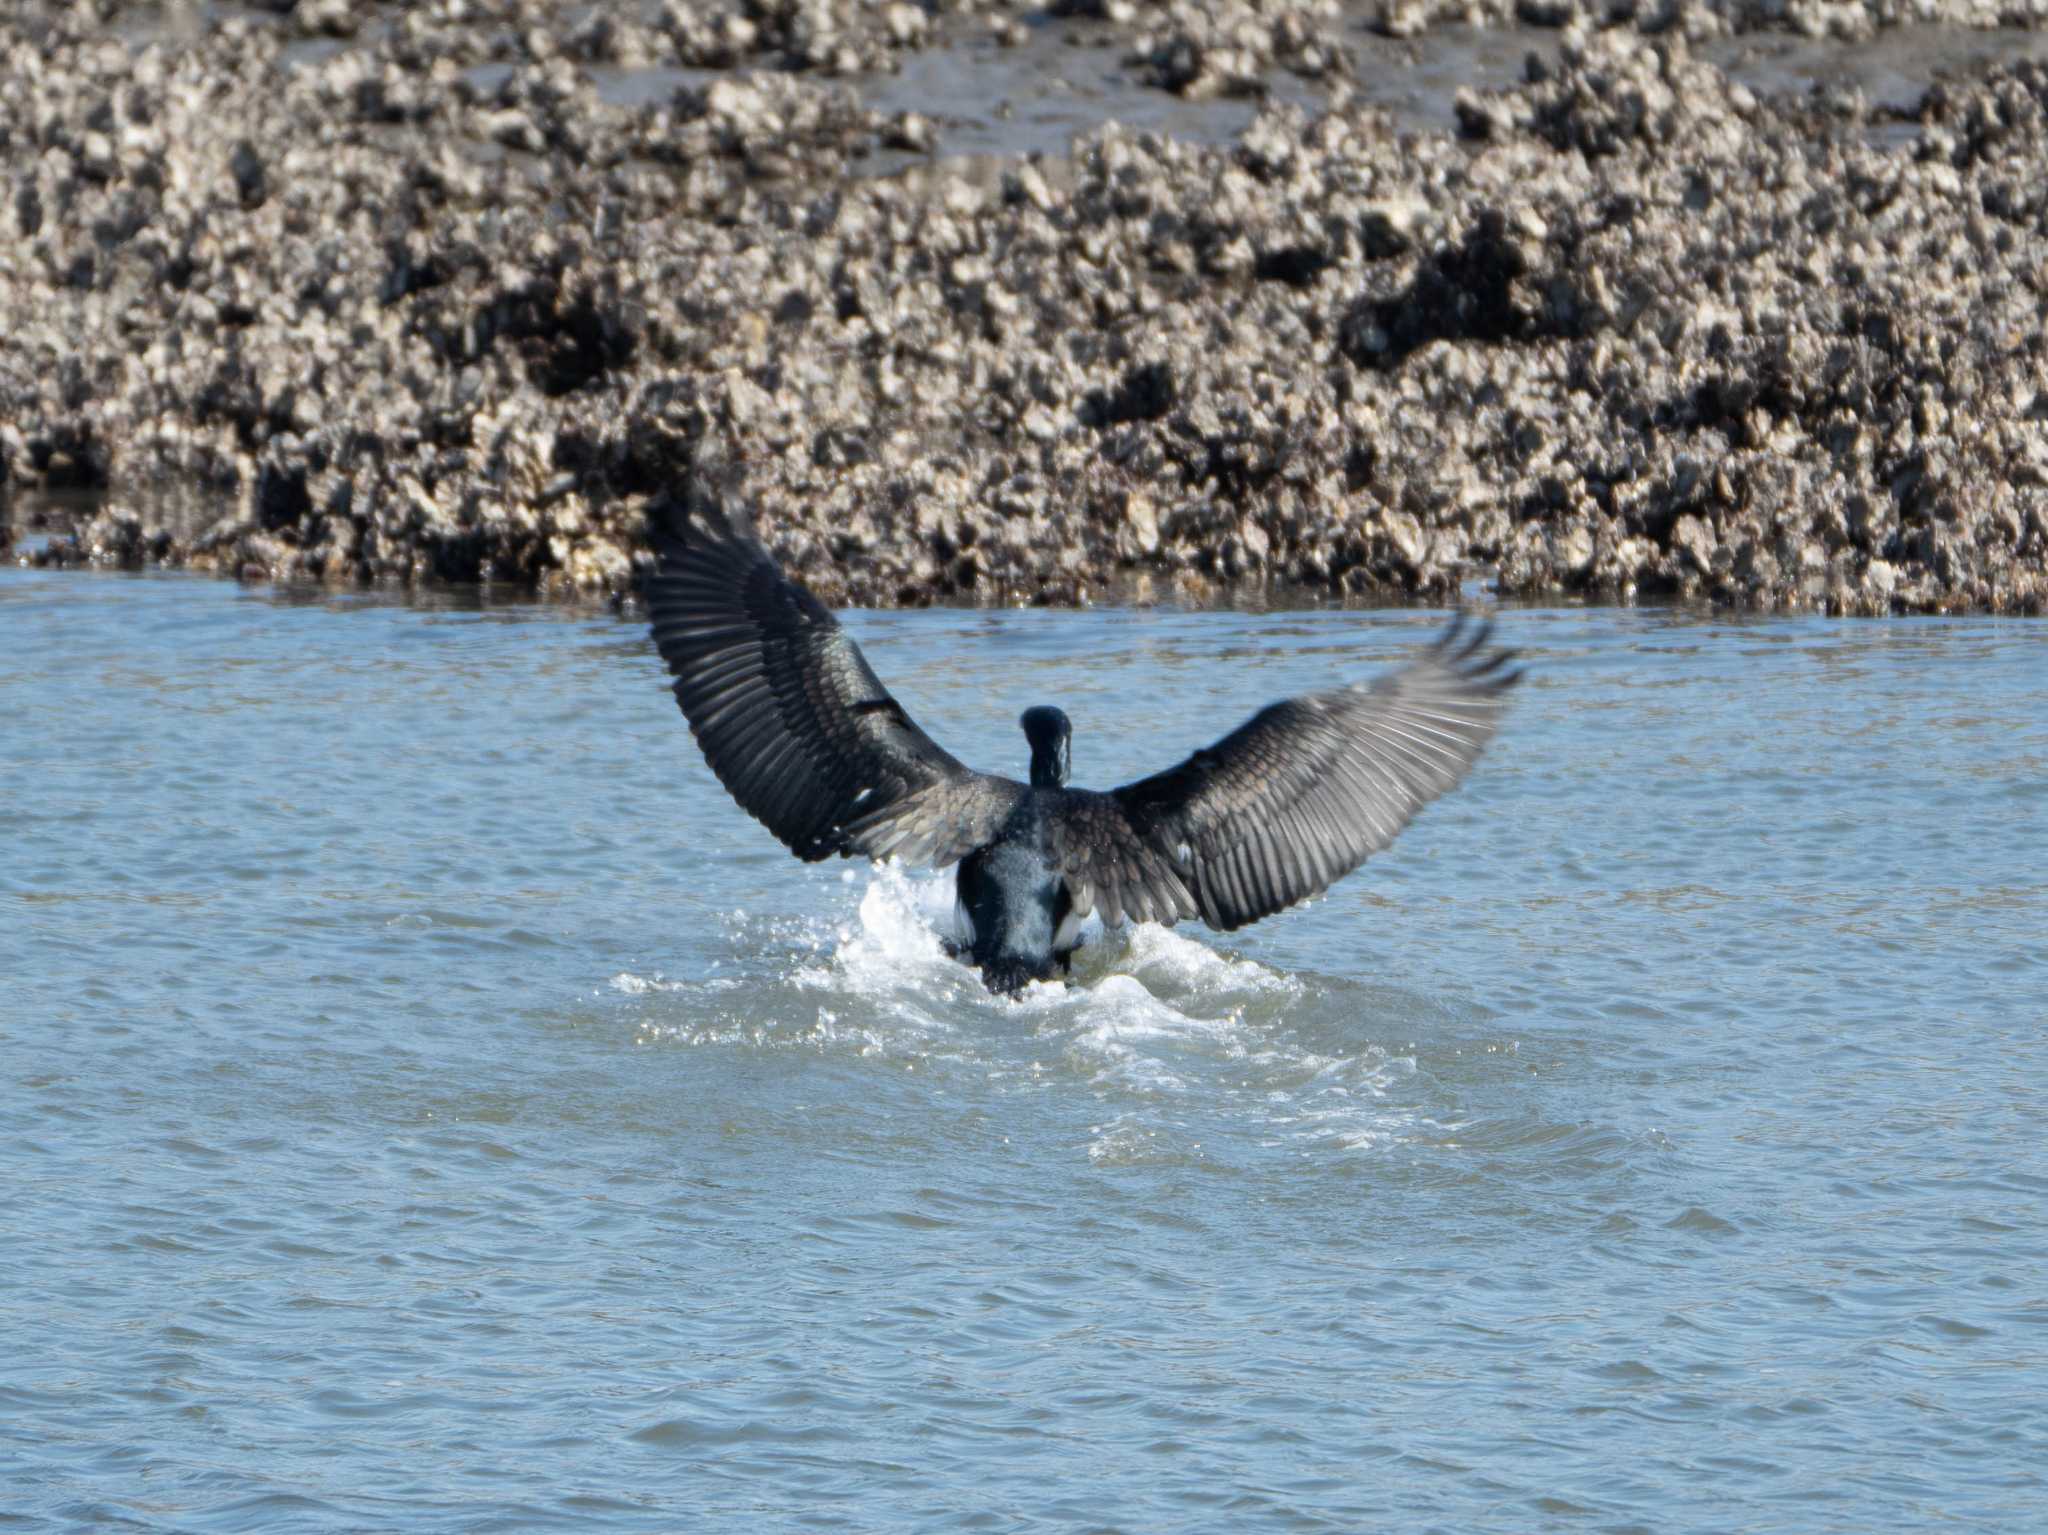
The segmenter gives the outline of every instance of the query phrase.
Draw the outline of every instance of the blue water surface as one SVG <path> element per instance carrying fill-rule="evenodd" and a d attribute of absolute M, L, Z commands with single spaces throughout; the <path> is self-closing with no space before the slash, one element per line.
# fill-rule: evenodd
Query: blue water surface
<path fill-rule="evenodd" d="M 1531 668 L 1501 737 L 1467 784 L 1327 898 L 1226 939 L 1197 928 L 1097 933 L 1073 987 L 995 1001 L 938 950 L 948 885 L 919 872 L 798 864 L 731 804 L 697 757 L 641 629 L 603 614 L 256 591 L 200 579 L 1 571 L 0 603 L 0 1528 L 185 1530 L 1841 1531 L 2048 1525 L 2048 961 L 2048 628 L 2017 620 L 1748 620 L 1669 611 L 1508 610 L 1499 623 Z M 1433 633 L 1428 612 L 857 613 L 846 620 L 914 716 L 970 763 L 1021 773 L 1020 708 L 1056 700 L 1074 717 L 1076 781 L 1103 786 L 1165 766 L 1276 696 L 1372 674 Z"/>

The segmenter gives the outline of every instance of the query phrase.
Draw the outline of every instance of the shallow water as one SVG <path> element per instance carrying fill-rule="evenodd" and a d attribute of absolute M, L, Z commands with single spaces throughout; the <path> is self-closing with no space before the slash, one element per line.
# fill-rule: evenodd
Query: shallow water
<path fill-rule="evenodd" d="M 203 580 L 4 571 L 0 596 L 0 1525 L 34 1528 L 1067 1530 L 2027 1528 L 2048 1518 L 2048 1157 L 2044 1157 L 2048 630 L 2022 621 L 1733 621 L 1665 611 L 1509 611 L 1501 623 L 1533 668 L 1501 739 L 1466 785 L 1327 899 L 1231 938 L 1151 928 L 1099 935 L 1077 986 L 997 1002 L 937 952 L 941 880 L 794 862 L 730 805 L 695 755 L 639 628 L 598 615 L 282 595 Z M 1429 613 L 862 613 L 847 620 L 914 715 L 969 761 L 1016 770 L 1020 706 L 1057 697 L 1075 718 L 1077 779 L 1104 784 L 1165 764 L 1277 694 L 1370 672 L 1432 632 Z"/>
<path fill-rule="evenodd" d="M 982 20 L 940 19 L 931 46 L 900 53 L 894 71 L 855 76 L 847 82 L 869 108 L 887 114 L 915 111 L 935 129 L 933 155 L 884 149 L 856 163 L 858 174 L 891 175 L 932 158 L 1003 163 L 1022 155 L 1064 156 L 1075 140 L 1108 122 L 1201 144 L 1230 144 L 1253 122 L 1264 100 L 1291 102 L 1314 116 L 1333 99 L 1329 87 L 1274 66 L 1260 78 L 1260 95 L 1183 98 L 1145 83 L 1134 33 L 1048 12 L 1027 13 L 1021 42 L 1002 46 Z M 1706 41 L 1696 51 L 1739 82 L 1765 95 L 1860 92 L 1874 110 L 1910 115 L 1933 82 L 1998 64 L 2048 59 L 2048 33 L 2011 27 L 1978 29 L 1907 23 L 1861 39 L 1809 38 L 1766 30 Z M 1415 38 L 1395 39 L 1375 32 L 1379 7 L 1346 3 L 1328 29 L 1350 57 L 1344 92 L 1385 111 L 1398 132 L 1455 132 L 1459 90 L 1500 91 L 1523 83 L 1530 58 L 1555 62 L 1562 33 L 1539 25 L 1433 27 Z M 288 67 L 315 64 L 378 35 L 373 24 L 353 40 L 300 36 L 269 7 L 221 0 L 168 0 L 160 7 L 124 17 L 115 30 L 133 46 L 182 44 L 221 18 L 237 17 L 287 34 L 282 56 Z M 657 103 L 726 72 L 664 65 L 640 68 L 596 67 L 590 73 L 602 99 L 634 108 Z M 461 73 L 478 90 L 494 91 L 514 69 L 503 61 L 475 65 Z M 1880 121 L 1867 130 L 1874 143 L 1907 149 L 1918 131 L 1898 121 Z M 655 21 L 661 7 L 642 5 L 643 20 Z"/>

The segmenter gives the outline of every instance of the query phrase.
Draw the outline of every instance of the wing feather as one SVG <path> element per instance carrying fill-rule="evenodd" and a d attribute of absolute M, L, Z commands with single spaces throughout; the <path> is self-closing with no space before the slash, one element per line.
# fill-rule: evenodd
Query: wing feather
<path fill-rule="evenodd" d="M 1420 657 L 1371 683 L 1307 695 L 1268 706 L 1227 737 L 1168 771 L 1104 794 L 1071 791 L 1054 830 L 1078 912 L 1097 908 L 1111 922 L 1124 912 L 1166 922 L 1197 915 L 1218 930 L 1232 930 L 1315 895 L 1391 842 L 1424 806 L 1459 782 L 1495 732 L 1509 690 L 1520 678 L 1508 651 L 1489 647 L 1490 624 L 1468 625 L 1462 613 Z"/>
<path fill-rule="evenodd" d="M 738 803 L 806 861 L 841 855 L 890 856 L 936 865 L 951 863 L 993 838 L 1023 792 L 1015 781 L 972 772 L 931 740 L 890 695 L 830 611 L 779 569 L 739 507 L 700 497 L 666 506 L 653 519 L 658 562 L 643 583 L 654 640 L 674 678 L 674 694 L 710 766 Z"/>

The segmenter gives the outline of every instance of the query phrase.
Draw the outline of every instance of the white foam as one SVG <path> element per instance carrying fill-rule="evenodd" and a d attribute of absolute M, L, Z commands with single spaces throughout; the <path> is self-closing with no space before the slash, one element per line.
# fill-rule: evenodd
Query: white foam
<path fill-rule="evenodd" d="M 684 983 L 668 980 L 658 974 L 652 977 L 642 977 L 626 971 L 611 977 L 610 983 L 611 989 L 630 996 L 641 996 L 661 992 L 671 992 L 686 989 Z"/>
<path fill-rule="evenodd" d="M 874 996 L 896 993 L 907 982 L 953 980 L 960 967 L 946 955 L 940 934 L 950 936 L 952 893 L 951 876 L 913 876 L 893 862 L 874 868 L 853 921 L 832 925 L 829 948 L 820 943 L 821 963 L 797 966 L 789 979 L 812 989 L 845 989 Z"/>
<path fill-rule="evenodd" d="M 900 1061 L 905 1068 L 963 1070 L 1034 1092 L 1068 1079 L 1125 1106 L 1090 1136 L 1088 1156 L 1104 1166 L 1180 1159 L 1190 1155 L 1181 1122 L 1219 1115 L 1245 1123 L 1261 1142 L 1314 1154 L 1373 1151 L 1410 1138 L 1424 1128 L 1399 1085 L 1415 1071 L 1414 1061 L 1330 1024 L 1329 998 L 1301 980 L 1213 947 L 1195 932 L 1145 925 L 1106 930 L 1093 918 L 1071 982 L 1037 983 L 1013 999 L 991 996 L 975 973 L 948 953 L 944 940 L 955 937 L 952 873 L 913 874 L 895 865 L 844 871 L 860 883 L 857 904 L 838 917 L 737 919 L 732 938 L 759 957 L 732 967 L 748 976 L 693 983 L 622 973 L 612 989 L 635 999 L 680 992 L 726 994 L 680 1017 L 672 1006 L 658 1006 L 640 1024 L 641 1039 L 760 1048 L 803 1048 Z M 787 955 L 779 974 L 760 967 L 762 947 Z"/>
<path fill-rule="evenodd" d="M 1251 960 L 1228 956 L 1180 930 L 1152 924 L 1142 924 L 1126 930 L 1123 952 L 1112 959 L 1116 969 L 1161 983 L 1161 988 L 1190 994 L 1249 993 L 1293 997 L 1301 993 L 1300 983 Z"/>

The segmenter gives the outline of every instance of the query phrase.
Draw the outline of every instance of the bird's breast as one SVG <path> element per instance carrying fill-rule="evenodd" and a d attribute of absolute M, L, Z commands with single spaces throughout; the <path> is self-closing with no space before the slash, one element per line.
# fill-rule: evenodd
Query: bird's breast
<path fill-rule="evenodd" d="M 1048 958 L 1054 950 L 1060 903 L 1061 876 L 1042 847 L 1030 840 L 1005 838 L 975 852 L 961 863 L 955 886 L 970 941 L 977 953 Z"/>

